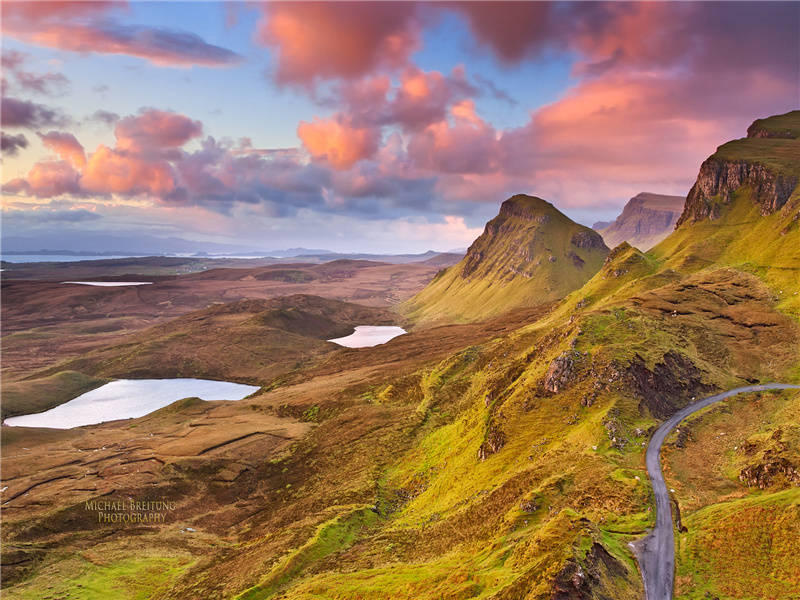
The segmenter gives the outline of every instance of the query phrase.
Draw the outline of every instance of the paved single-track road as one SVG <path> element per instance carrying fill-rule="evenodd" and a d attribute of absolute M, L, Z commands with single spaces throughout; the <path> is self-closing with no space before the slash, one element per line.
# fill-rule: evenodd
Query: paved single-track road
<path fill-rule="evenodd" d="M 664 440 L 673 428 L 689 415 L 715 403 L 741 393 L 781 389 L 800 389 L 797 385 L 772 383 L 736 388 L 695 402 L 675 413 L 657 429 L 649 443 L 646 454 L 646 466 L 653 489 L 656 507 L 656 524 L 654 529 L 644 538 L 633 544 L 642 573 L 647 600 L 671 600 L 673 596 L 673 583 L 675 563 L 673 522 L 669 496 L 665 483 L 660 462 L 660 453 Z"/>

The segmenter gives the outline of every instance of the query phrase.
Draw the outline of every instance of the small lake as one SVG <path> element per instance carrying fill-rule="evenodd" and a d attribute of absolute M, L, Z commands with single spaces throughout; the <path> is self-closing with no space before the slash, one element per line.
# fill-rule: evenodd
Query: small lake
<path fill-rule="evenodd" d="M 149 285 L 153 283 L 151 282 L 118 281 L 65 281 L 61 284 L 69 284 L 93 286 L 106 287 L 130 286 Z"/>
<path fill-rule="evenodd" d="M 396 326 L 356 326 L 354 333 L 348 336 L 344 337 L 326 340 L 342 346 L 353 348 L 371 347 L 385 343 L 394 338 L 407 333 L 403 328 Z"/>
<path fill-rule="evenodd" d="M 65 403 L 44 412 L 8 418 L 3 423 L 10 426 L 41 427 L 64 429 L 122 419 L 141 417 L 183 398 L 198 397 L 206 401 L 217 400 L 240 400 L 257 391 L 260 387 L 220 381 L 186 378 L 171 379 L 116 380 L 81 395 Z"/>

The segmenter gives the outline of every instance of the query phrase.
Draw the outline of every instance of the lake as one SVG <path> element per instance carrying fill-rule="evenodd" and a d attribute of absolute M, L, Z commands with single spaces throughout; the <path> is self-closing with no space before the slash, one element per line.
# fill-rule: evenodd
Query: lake
<path fill-rule="evenodd" d="M 353 348 L 371 347 L 385 343 L 394 338 L 407 333 L 403 328 L 396 326 L 356 326 L 354 333 L 348 336 L 344 337 L 326 340 L 342 346 Z"/>
<path fill-rule="evenodd" d="M 107 287 L 130 286 L 149 285 L 153 282 L 118 281 L 65 281 L 61 284 L 71 284 L 92 286 Z"/>
<path fill-rule="evenodd" d="M 44 412 L 8 418 L 3 423 L 10 426 L 41 427 L 64 429 L 122 419 L 141 417 L 183 398 L 198 397 L 206 401 L 217 400 L 240 400 L 260 389 L 255 386 L 219 381 L 186 378 L 171 379 L 116 380 L 81 395 L 65 403 Z"/>

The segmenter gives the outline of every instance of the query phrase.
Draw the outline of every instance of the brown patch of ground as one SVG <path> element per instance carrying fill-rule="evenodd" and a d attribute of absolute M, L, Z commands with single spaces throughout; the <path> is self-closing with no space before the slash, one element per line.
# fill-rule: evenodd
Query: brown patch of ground
<path fill-rule="evenodd" d="M 294 294 L 311 294 L 376 307 L 391 307 L 418 292 L 436 274 L 437 266 L 422 264 L 393 264 L 348 260 L 319 264 L 286 264 L 248 268 L 222 268 L 176 276 L 109 275 L 107 261 L 101 261 L 90 268 L 66 265 L 42 274 L 51 280 L 31 280 L 15 279 L 26 271 L 5 273 L 2 283 L 2 330 L 4 342 L 3 377 L 7 380 L 19 379 L 62 360 L 80 355 L 93 349 L 119 343 L 132 333 L 214 304 L 254 298 L 265 299 Z M 123 287 L 96 287 L 57 283 L 69 280 L 104 280 L 154 281 L 152 285 Z M 137 273 L 136 259 L 129 259 L 126 273 Z"/>

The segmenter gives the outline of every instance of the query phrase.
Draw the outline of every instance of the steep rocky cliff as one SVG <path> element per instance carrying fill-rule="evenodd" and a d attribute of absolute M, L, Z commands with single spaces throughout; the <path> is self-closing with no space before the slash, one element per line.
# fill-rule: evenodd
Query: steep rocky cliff
<path fill-rule="evenodd" d="M 680 196 L 663 195 L 643 192 L 630 199 L 616 220 L 602 227 L 597 227 L 603 223 L 595 224 L 594 228 L 602 235 L 606 244 L 612 248 L 625 241 L 638 248 L 646 250 L 659 242 L 672 232 L 684 206 L 685 198 Z"/>
<path fill-rule="evenodd" d="M 609 250 L 598 233 L 571 220 L 548 202 L 532 196 L 517 195 L 503 202 L 497 217 L 488 222 L 482 235 L 476 239 L 461 262 L 440 274 L 430 285 L 406 304 L 408 314 L 417 320 L 470 320 L 483 318 L 520 306 L 529 306 L 553 301 L 580 287 L 601 267 Z"/>
<path fill-rule="evenodd" d="M 748 129 L 748 137 L 730 142 L 719 147 L 715 153 L 702 163 L 698 177 L 687 198 L 683 213 L 677 222 L 677 226 L 690 222 L 719 218 L 722 208 L 730 203 L 733 193 L 743 188 L 749 189 L 751 199 L 759 208 L 762 215 L 772 214 L 782 209 L 796 189 L 800 180 L 800 111 L 793 111 L 787 114 L 755 121 Z"/>

